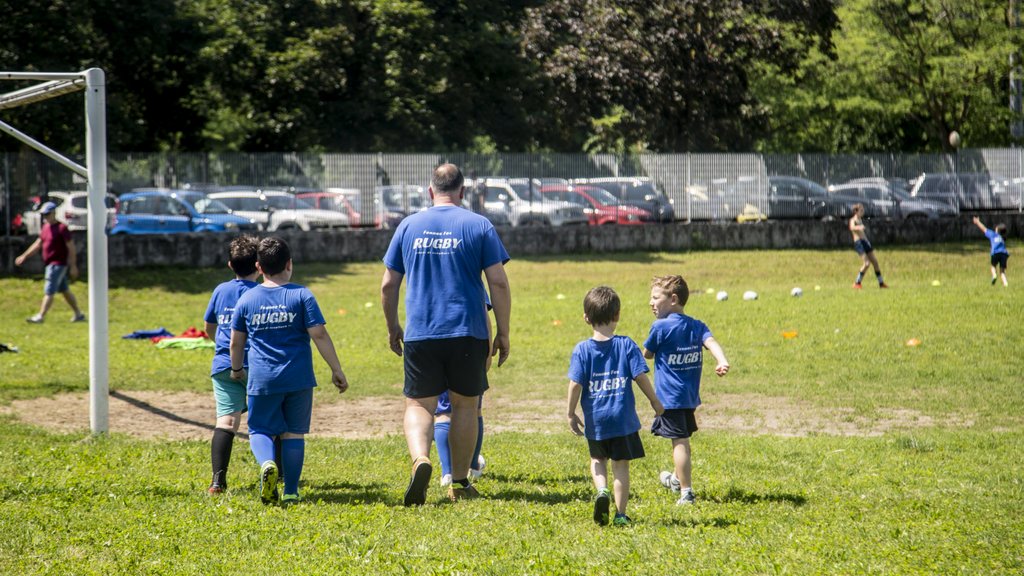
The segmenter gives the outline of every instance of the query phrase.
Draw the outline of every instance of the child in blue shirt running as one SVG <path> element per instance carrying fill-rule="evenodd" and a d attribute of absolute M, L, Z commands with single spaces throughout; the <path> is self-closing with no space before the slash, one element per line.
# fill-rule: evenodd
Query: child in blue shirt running
<path fill-rule="evenodd" d="M 276 502 L 278 470 L 275 460 L 274 437 L 281 437 L 281 458 L 284 468 L 284 495 L 281 501 L 284 506 L 299 501 L 298 486 L 304 461 L 304 435 L 309 432 L 315 382 L 310 339 L 331 369 L 331 380 L 340 393 L 348 389 L 348 385 L 316 299 L 307 288 L 290 282 L 293 266 L 288 245 L 278 237 L 267 237 L 259 242 L 257 267 L 264 277 L 264 283 L 251 289 L 240 297 L 235 308 L 230 345 L 231 378 L 247 382 L 248 418 L 251 451 L 260 465 L 260 497 L 266 503 Z M 248 375 L 244 368 L 243 359 L 248 356 Z"/>
<path fill-rule="evenodd" d="M 591 460 L 590 470 L 597 493 L 594 505 L 594 521 L 601 525 L 608 524 L 611 493 L 607 486 L 607 460 L 612 460 L 616 512 L 613 525 L 628 526 L 632 521 L 626 514 L 629 491 L 629 474 L 630 460 L 644 457 L 645 453 L 639 434 L 641 425 L 636 412 L 632 382 L 635 381 L 650 403 L 656 415 L 661 415 L 664 410 L 653 389 L 647 374 L 649 369 L 637 344 L 627 337 L 614 334 L 621 306 L 618 295 L 610 287 L 600 286 L 590 290 L 584 300 L 584 320 L 593 327 L 593 338 L 578 343 L 572 353 L 568 375 L 568 424 L 573 433 L 587 438 Z M 582 422 L 576 412 L 577 404 L 582 404 L 584 418 Z"/>
<path fill-rule="evenodd" d="M 682 312 L 690 294 L 687 284 L 681 276 L 654 277 L 651 288 L 650 305 L 656 319 L 644 344 L 644 358 L 655 358 L 655 390 L 665 409 L 664 413 L 656 418 L 652 425 L 652 434 L 673 440 L 674 472 L 663 471 L 660 475 L 661 485 L 681 494 L 676 504 L 683 505 L 692 504 L 695 500 L 691 480 L 691 454 L 689 438 L 696 430 L 695 409 L 700 405 L 699 388 L 703 363 L 702 349 L 707 348 L 717 361 L 715 373 L 720 377 L 728 373 L 730 366 L 721 347 L 703 322 L 687 316 Z"/>
<path fill-rule="evenodd" d="M 256 268 L 258 239 L 251 236 L 239 236 L 230 241 L 228 267 L 234 272 L 235 278 L 219 285 L 214 289 L 204 316 L 206 334 L 215 341 L 215 353 L 211 368 L 212 385 L 216 404 L 216 422 L 211 443 L 212 480 L 208 490 L 209 494 L 218 494 L 227 490 L 227 472 L 235 435 L 239 427 L 242 412 L 247 410 L 245 384 L 232 379 L 230 375 L 230 355 L 231 323 L 236 303 L 242 294 L 256 286 L 259 273 Z M 248 365 L 243 359 L 243 369 Z"/>
<path fill-rule="evenodd" d="M 973 222 L 985 235 L 989 239 L 991 247 L 990 253 L 991 275 L 991 284 L 995 285 L 997 278 L 997 267 L 1004 287 L 1008 286 L 1006 271 L 1009 254 L 1005 244 L 1006 225 L 1001 223 L 996 225 L 994 230 L 988 229 L 981 222 L 978 217 L 974 217 Z"/>

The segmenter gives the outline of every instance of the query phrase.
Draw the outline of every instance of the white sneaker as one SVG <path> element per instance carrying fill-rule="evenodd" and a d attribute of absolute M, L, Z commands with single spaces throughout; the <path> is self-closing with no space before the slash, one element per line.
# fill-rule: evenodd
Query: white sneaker
<path fill-rule="evenodd" d="M 475 468 L 471 467 L 469 471 L 469 480 L 477 480 L 481 478 L 486 464 L 484 457 L 481 455 L 478 456 L 477 465 Z"/>
<path fill-rule="evenodd" d="M 680 493 L 680 483 L 677 477 L 672 472 L 666 471 L 662 471 L 659 477 L 661 484 L 665 487 L 676 493 Z"/>
<path fill-rule="evenodd" d="M 39 324 L 43 323 L 44 319 L 45 318 L 38 313 L 25 320 L 30 323 Z"/>
<path fill-rule="evenodd" d="M 681 506 L 692 505 L 695 503 L 695 496 L 692 489 L 686 489 L 681 492 L 681 497 L 676 501 L 677 506 Z"/>
<path fill-rule="evenodd" d="M 444 474 L 440 479 L 440 487 L 444 487 L 448 486 L 452 484 L 452 475 L 450 474 Z"/>

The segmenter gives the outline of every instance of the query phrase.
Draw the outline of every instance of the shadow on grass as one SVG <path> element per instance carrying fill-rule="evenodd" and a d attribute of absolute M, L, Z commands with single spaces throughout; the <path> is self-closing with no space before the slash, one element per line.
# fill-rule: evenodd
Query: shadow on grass
<path fill-rule="evenodd" d="M 380 482 L 367 483 L 342 482 L 306 483 L 304 498 L 310 501 L 321 500 L 326 503 L 341 504 L 351 504 L 382 503 L 388 505 L 394 505 L 400 503 L 400 495 L 394 486 Z"/>
<path fill-rule="evenodd" d="M 549 492 L 538 490 L 524 490 L 512 488 L 508 488 L 492 492 L 488 491 L 483 494 L 484 499 L 496 500 L 519 501 L 525 501 L 546 504 L 563 504 L 581 501 L 579 494 L 553 491 Z"/>
<path fill-rule="evenodd" d="M 549 486 L 562 486 L 573 483 L 581 482 L 589 485 L 591 478 L 589 475 L 579 474 L 574 474 L 551 476 L 546 476 L 534 474 L 518 473 L 493 473 L 487 472 L 486 477 L 495 481 L 514 484 L 519 483 L 526 483 L 534 485 Z"/>
<path fill-rule="evenodd" d="M 736 502 L 748 504 L 754 504 L 766 502 L 774 502 L 787 503 L 796 506 L 801 506 L 805 505 L 807 501 L 806 497 L 797 494 L 783 493 L 759 494 L 735 488 L 730 488 L 726 494 L 719 496 L 709 496 L 707 500 L 721 503 Z"/>
<path fill-rule="evenodd" d="M 658 523 L 666 526 L 677 527 L 696 528 L 700 527 L 709 528 L 725 528 L 739 524 L 736 520 L 719 517 L 712 517 L 708 518 L 674 518 Z"/>
<path fill-rule="evenodd" d="M 130 404 L 135 407 L 153 414 L 178 423 L 187 424 L 205 429 L 209 431 L 213 431 L 215 427 L 207 422 L 202 422 L 183 417 L 161 408 L 155 406 L 147 402 L 137 399 L 115 390 L 110 392 L 110 396 L 118 399 Z M 241 439 L 248 440 L 248 434 L 241 432 L 236 432 L 236 437 Z"/>

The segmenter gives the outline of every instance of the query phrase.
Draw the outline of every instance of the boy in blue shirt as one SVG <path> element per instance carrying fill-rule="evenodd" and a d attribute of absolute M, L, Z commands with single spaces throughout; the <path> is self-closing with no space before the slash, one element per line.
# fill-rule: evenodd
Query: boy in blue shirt
<path fill-rule="evenodd" d="M 644 358 L 655 358 L 655 390 L 665 409 L 664 414 L 656 417 L 652 425 L 652 434 L 673 440 L 674 472 L 663 471 L 660 475 L 662 485 L 680 494 L 677 505 L 692 504 L 695 500 L 691 480 L 691 454 L 689 438 L 696 430 L 695 409 L 700 405 L 699 388 L 703 363 L 702 348 L 707 348 L 717 361 L 715 373 L 723 377 L 731 368 L 722 349 L 704 323 L 684 314 L 683 309 L 688 300 L 689 290 L 685 281 L 680 275 L 654 277 L 651 288 L 650 305 L 656 319 L 644 344 Z"/>
<path fill-rule="evenodd" d="M 630 525 L 631 520 L 626 514 L 629 491 L 629 460 L 645 457 L 645 452 L 638 433 L 641 426 L 636 412 L 632 383 L 634 379 L 658 416 L 664 411 L 646 373 L 650 371 L 638 346 L 630 338 L 613 334 L 619 318 L 620 300 L 612 288 L 600 286 L 590 290 L 584 300 L 584 320 L 593 327 L 593 338 L 578 343 L 572 353 L 568 375 L 568 423 L 573 434 L 586 436 L 591 458 L 591 473 L 597 493 L 594 505 L 594 521 L 601 525 L 607 524 L 611 494 L 607 487 L 607 460 L 612 460 L 616 512 L 613 523 L 622 526 Z M 576 412 L 577 404 L 582 404 L 584 419 L 582 423 Z"/>
<path fill-rule="evenodd" d="M 331 380 L 340 393 L 348 389 L 348 383 L 340 365 L 332 340 L 325 327 L 325 320 L 313 295 L 307 288 L 290 282 L 293 266 L 288 245 L 281 238 L 269 237 L 261 240 L 258 247 L 257 269 L 264 275 L 264 282 L 242 295 L 236 304 L 230 344 L 231 378 L 241 381 L 247 377 L 248 421 L 251 451 L 260 465 L 260 497 L 266 503 L 277 501 L 278 467 L 275 462 L 274 437 L 281 437 L 281 458 L 284 468 L 284 495 L 281 501 L 286 505 L 299 501 L 298 486 L 304 461 L 304 435 L 309 431 L 315 382 L 310 339 L 331 369 Z M 247 375 L 242 360 L 247 356 L 249 369 Z"/>
<path fill-rule="evenodd" d="M 212 481 L 207 491 L 211 494 L 218 494 L 227 490 L 227 472 L 235 435 L 239 427 L 242 412 L 246 411 L 246 389 L 244 384 L 230 378 L 230 352 L 231 324 L 236 304 L 241 295 L 256 285 L 259 274 L 256 268 L 258 240 L 251 236 L 238 236 L 230 242 L 228 266 L 235 274 L 235 278 L 219 285 L 214 289 L 204 316 L 206 334 L 215 341 L 215 353 L 211 368 L 211 375 L 216 406 L 216 423 L 211 443 Z M 242 368 L 247 367 L 243 357 Z"/>
<path fill-rule="evenodd" d="M 991 284 L 995 285 L 997 278 L 997 266 L 1004 287 L 1008 287 L 1008 282 L 1006 274 L 1006 270 L 1009 254 L 1005 244 L 1004 236 L 1006 233 L 1006 225 L 1001 223 L 996 225 L 994 230 L 990 230 L 983 225 L 978 217 L 974 217 L 973 222 L 985 235 L 989 239 L 991 246 L 990 254 L 991 274 L 992 275 Z"/>

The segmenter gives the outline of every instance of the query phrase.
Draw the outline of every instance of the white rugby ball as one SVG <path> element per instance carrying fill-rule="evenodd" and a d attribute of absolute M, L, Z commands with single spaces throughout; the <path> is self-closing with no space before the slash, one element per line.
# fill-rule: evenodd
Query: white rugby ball
<path fill-rule="evenodd" d="M 803 290 L 799 287 L 794 287 L 791 291 L 791 296 L 798 297 L 802 296 L 803 292 Z"/>
<path fill-rule="evenodd" d="M 755 300 L 758 298 L 758 294 L 756 292 L 752 291 L 746 291 L 743 295 L 743 299 L 746 300 Z"/>
<path fill-rule="evenodd" d="M 724 301 L 728 299 L 728 295 L 727 292 L 723 291 L 719 291 L 716 296 L 717 300 L 720 301 Z"/>

